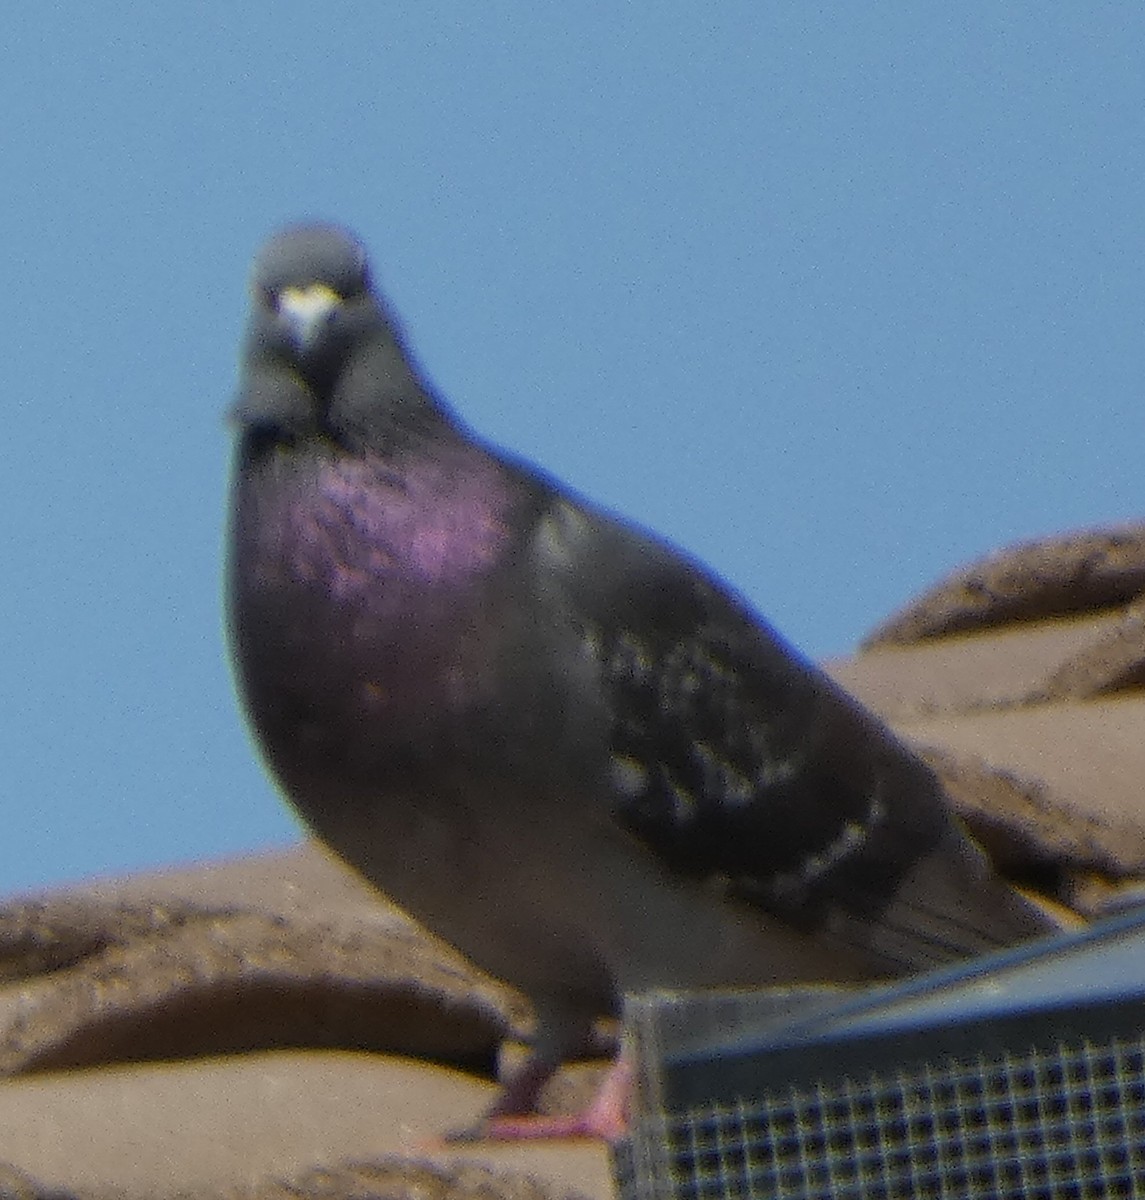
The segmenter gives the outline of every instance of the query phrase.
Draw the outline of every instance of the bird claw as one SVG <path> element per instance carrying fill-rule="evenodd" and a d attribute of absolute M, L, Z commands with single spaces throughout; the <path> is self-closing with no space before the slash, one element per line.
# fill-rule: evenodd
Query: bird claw
<path fill-rule="evenodd" d="M 590 1104 L 579 1113 L 570 1115 L 519 1114 L 491 1112 L 472 1126 L 447 1133 L 444 1140 L 451 1144 L 468 1144 L 476 1142 L 502 1142 L 588 1139 L 615 1142 L 627 1136 L 629 1128 L 629 1103 L 632 1087 L 632 1070 L 627 1055 L 622 1054 L 609 1070 Z"/>

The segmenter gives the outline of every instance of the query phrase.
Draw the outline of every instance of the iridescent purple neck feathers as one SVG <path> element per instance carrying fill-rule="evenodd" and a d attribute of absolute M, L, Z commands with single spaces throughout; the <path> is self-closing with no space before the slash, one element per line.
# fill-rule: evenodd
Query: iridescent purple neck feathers
<path fill-rule="evenodd" d="M 333 599 L 370 605 L 384 601 L 388 581 L 398 577 L 419 588 L 457 587 L 492 568 L 511 537 L 503 519 L 508 499 L 500 475 L 475 453 L 462 469 L 447 459 L 417 458 L 397 470 L 383 460 L 348 457 L 318 461 L 312 473 L 297 477 L 278 495 L 273 512 L 257 533 L 265 555 L 284 564 L 299 581 L 322 578 Z"/>

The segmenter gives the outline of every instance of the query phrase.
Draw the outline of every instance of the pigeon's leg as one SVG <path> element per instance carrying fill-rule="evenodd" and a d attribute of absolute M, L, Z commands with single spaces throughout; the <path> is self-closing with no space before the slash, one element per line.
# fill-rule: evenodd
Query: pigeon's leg
<path fill-rule="evenodd" d="M 508 1141 L 542 1139 L 593 1138 L 615 1140 L 627 1132 L 628 1101 L 632 1074 L 627 1058 L 623 1054 L 613 1063 L 589 1105 L 576 1115 L 541 1115 L 536 1112 L 541 1092 L 560 1066 L 571 1055 L 593 1044 L 591 1020 L 557 1005 L 538 1007 L 538 1035 L 531 1054 L 506 1080 L 496 1101 L 473 1128 L 446 1135 L 449 1141 Z"/>
<path fill-rule="evenodd" d="M 612 1064 L 592 1100 L 581 1112 L 570 1115 L 540 1115 L 535 1112 L 537 1099 L 544 1086 L 555 1072 L 557 1066 L 532 1056 L 509 1078 L 497 1100 L 475 1126 L 447 1133 L 447 1142 L 508 1141 L 548 1139 L 555 1140 L 589 1138 L 615 1141 L 627 1135 L 632 1075 L 631 1063 L 624 1052 Z"/>
<path fill-rule="evenodd" d="M 622 1052 L 609 1069 L 591 1102 L 579 1113 L 568 1116 L 518 1115 L 497 1115 L 492 1108 L 483 1121 L 483 1139 L 494 1141 L 589 1138 L 616 1141 L 626 1136 L 629 1128 L 630 1102 L 633 1072 L 629 1058 Z"/>

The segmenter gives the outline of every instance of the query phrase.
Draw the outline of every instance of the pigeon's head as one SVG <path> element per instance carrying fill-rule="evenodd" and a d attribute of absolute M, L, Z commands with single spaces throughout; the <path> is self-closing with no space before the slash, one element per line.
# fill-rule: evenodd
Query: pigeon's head
<path fill-rule="evenodd" d="M 318 389 L 332 380 L 356 345 L 377 328 L 381 313 L 370 288 L 368 267 L 364 248 L 350 233 L 333 225 L 311 224 L 288 228 L 273 238 L 257 256 L 252 273 L 252 324 L 262 352 L 282 359 Z"/>
<path fill-rule="evenodd" d="M 336 437 L 351 429 L 384 430 L 435 405 L 413 367 L 396 325 L 372 287 L 363 244 L 343 228 L 326 224 L 304 224 L 288 228 L 271 239 L 255 258 L 251 281 L 251 311 L 239 397 L 232 413 L 242 425 L 292 438 L 309 433 Z"/>

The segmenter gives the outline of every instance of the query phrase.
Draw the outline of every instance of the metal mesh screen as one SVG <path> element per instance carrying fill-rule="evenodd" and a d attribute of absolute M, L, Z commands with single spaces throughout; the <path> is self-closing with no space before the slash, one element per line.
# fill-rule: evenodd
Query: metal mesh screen
<path fill-rule="evenodd" d="M 913 1200 L 1029 1197 L 1038 1200 L 1145 1197 L 1145 1038 L 1064 1041 L 1052 1049 L 934 1062 L 903 1069 L 874 1070 L 864 1077 L 782 1087 L 750 1102 L 641 1115 L 634 1124 L 632 1143 L 617 1161 L 621 1194 L 636 1200 L 766 1197 L 778 1200 Z"/>

